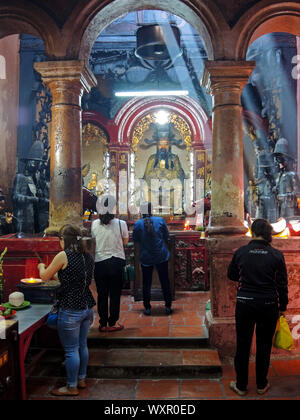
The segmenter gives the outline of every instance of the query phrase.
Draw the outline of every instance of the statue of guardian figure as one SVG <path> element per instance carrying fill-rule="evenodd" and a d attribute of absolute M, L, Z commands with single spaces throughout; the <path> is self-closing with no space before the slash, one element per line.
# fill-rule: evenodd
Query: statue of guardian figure
<path fill-rule="evenodd" d="M 293 217 L 295 213 L 296 203 L 296 177 L 295 173 L 292 169 L 294 160 L 294 158 L 289 155 L 288 150 L 288 142 L 286 138 L 282 138 L 277 141 L 273 155 L 278 165 L 279 169 L 279 173 L 276 180 L 276 184 L 275 189 L 277 202 L 278 212 L 278 216 L 285 218 Z"/>

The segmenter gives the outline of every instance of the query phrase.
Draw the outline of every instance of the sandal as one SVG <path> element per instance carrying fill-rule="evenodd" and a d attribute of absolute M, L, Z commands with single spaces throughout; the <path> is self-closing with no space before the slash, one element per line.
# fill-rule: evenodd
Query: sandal
<path fill-rule="evenodd" d="M 71 396 L 69 397 L 77 396 L 79 395 L 79 391 L 78 388 L 71 388 L 67 386 L 57 389 L 53 389 L 51 392 L 52 395 L 57 396 Z"/>
<path fill-rule="evenodd" d="M 109 327 L 105 326 L 100 326 L 99 328 L 99 332 L 103 332 L 103 333 L 108 331 L 109 329 Z"/>
<path fill-rule="evenodd" d="M 120 331 L 124 329 L 124 326 L 119 324 L 117 325 L 119 326 L 116 326 L 108 327 L 107 332 L 111 332 Z"/>
<path fill-rule="evenodd" d="M 241 397 L 246 395 L 247 394 L 247 390 L 243 391 L 237 388 L 236 383 L 237 382 L 231 381 L 229 385 L 229 388 L 234 392 L 240 396 L 241 396 Z"/>
<path fill-rule="evenodd" d="M 270 388 L 270 384 L 268 382 L 266 386 L 264 386 L 266 387 L 261 389 L 257 388 L 257 394 L 262 395 L 266 393 Z"/>
<path fill-rule="evenodd" d="M 80 389 L 85 389 L 87 388 L 87 384 L 85 379 L 80 379 L 82 380 L 78 380 L 77 388 Z"/>

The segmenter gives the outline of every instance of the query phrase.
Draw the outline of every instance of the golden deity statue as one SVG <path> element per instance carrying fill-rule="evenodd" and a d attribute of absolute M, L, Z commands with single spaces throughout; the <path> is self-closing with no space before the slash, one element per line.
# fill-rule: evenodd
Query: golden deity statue
<path fill-rule="evenodd" d="M 148 160 L 147 165 L 145 171 L 144 178 L 147 182 L 153 179 L 166 179 L 171 180 L 178 179 L 183 182 L 185 175 L 183 170 L 178 156 L 174 154 L 170 151 L 170 140 L 167 138 L 159 138 L 157 146 L 157 153 L 150 156 Z"/>
<path fill-rule="evenodd" d="M 87 186 L 88 190 L 93 191 L 95 191 L 97 186 L 97 175 L 94 171 L 91 175 L 91 178 Z"/>
<path fill-rule="evenodd" d="M 161 212 L 170 214 L 181 214 L 183 210 L 183 191 L 185 175 L 178 156 L 171 151 L 171 145 L 174 144 L 180 143 L 180 141 L 176 141 L 171 133 L 169 123 L 167 127 L 159 127 L 155 132 L 154 138 L 152 141 L 146 140 L 147 144 L 157 144 L 157 149 L 156 153 L 151 155 L 148 160 L 143 178 L 147 184 L 148 190 L 145 195 L 150 193 L 150 200 L 153 202 L 159 203 Z M 156 182 L 159 182 L 158 188 Z M 164 203 L 168 203 L 168 205 L 164 205 Z"/>

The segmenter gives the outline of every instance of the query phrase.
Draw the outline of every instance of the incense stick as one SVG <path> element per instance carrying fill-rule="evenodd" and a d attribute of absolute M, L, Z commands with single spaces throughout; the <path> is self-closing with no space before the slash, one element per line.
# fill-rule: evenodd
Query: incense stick
<path fill-rule="evenodd" d="M 35 253 L 35 254 L 38 259 L 40 263 L 43 263 L 43 261 L 39 254 L 36 252 Z"/>

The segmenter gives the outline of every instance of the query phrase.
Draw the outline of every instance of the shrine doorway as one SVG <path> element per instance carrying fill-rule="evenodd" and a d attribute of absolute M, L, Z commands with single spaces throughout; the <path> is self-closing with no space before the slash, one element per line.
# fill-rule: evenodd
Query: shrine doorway
<path fill-rule="evenodd" d="M 152 156 L 151 151 L 145 154 L 145 149 L 140 147 L 147 135 L 152 134 L 150 126 L 155 120 L 157 111 L 164 109 L 178 126 L 178 136 L 183 135 L 179 142 L 184 145 L 179 149 L 173 146 L 173 151 L 179 155 L 187 175 L 192 181 L 192 188 L 187 191 L 194 193 L 189 202 L 193 203 L 197 198 L 203 199 L 205 193 L 209 193 L 211 164 L 210 160 L 211 142 L 211 122 L 204 110 L 200 108 L 196 102 L 188 97 L 175 100 L 168 98 L 159 99 L 155 98 L 143 99 L 136 98 L 129 101 L 124 105 L 110 124 L 105 124 L 109 129 L 107 136 L 111 140 L 106 144 L 107 156 L 106 173 L 107 179 L 103 181 L 115 180 L 116 195 L 122 202 L 122 195 L 127 195 L 123 202 L 118 207 L 119 217 L 123 218 L 131 231 L 135 222 L 139 216 L 138 211 L 141 191 L 138 190 L 147 166 L 148 156 Z M 172 261 L 170 269 L 170 274 L 174 290 L 209 290 L 208 279 L 207 260 L 205 248 L 205 240 L 200 237 L 201 232 L 193 232 L 189 229 L 195 228 L 196 220 L 195 208 L 191 206 L 191 215 L 169 213 L 163 214 L 173 238 L 172 247 Z M 97 140 L 96 132 L 106 122 L 99 112 L 85 111 L 83 115 L 83 144 L 87 142 L 86 138 L 88 127 L 91 134 L 91 139 Z M 141 283 L 141 272 L 132 242 L 127 252 L 128 263 L 135 267 L 136 275 L 136 281 L 134 285 L 130 284 L 130 278 L 125 289 L 134 289 L 133 294 L 140 297 Z M 154 285 L 155 291 L 154 295 L 161 296 L 160 286 L 156 275 Z M 85 162 L 90 166 L 102 168 L 102 163 L 98 165 L 94 162 Z M 203 224 L 204 217 L 203 213 L 198 216 Z M 93 154 L 93 158 L 99 161 L 97 154 Z M 92 173 L 88 173 L 87 185 Z M 122 176 L 125 181 L 126 186 L 122 185 Z M 151 148 L 155 152 L 155 143 Z M 187 221 L 190 226 L 186 227 Z"/>
<path fill-rule="evenodd" d="M 152 9 L 130 12 L 118 20 L 114 14 L 114 21 L 101 31 L 101 15 L 87 31 L 92 30 L 97 42 L 91 44 L 91 32 L 89 37 L 90 47 L 84 53 L 90 52 L 89 63 L 99 85 L 91 89 L 91 93 L 83 97 L 83 134 L 84 143 L 87 130 L 93 127 L 94 131 L 105 131 L 106 141 L 106 157 L 98 166 L 98 178 L 104 178 L 109 188 L 113 188 L 119 202 L 118 210 L 119 216 L 126 220 L 131 231 L 139 215 L 139 205 L 142 198 L 137 196 L 136 182 L 142 180 L 146 182 L 149 192 L 149 183 L 148 164 L 152 157 L 154 163 L 157 146 L 155 138 L 155 130 L 161 126 L 157 118 L 163 114 L 167 116 L 167 124 L 172 126 L 173 140 L 170 165 L 175 162 L 174 166 L 181 168 L 173 173 L 181 184 L 183 190 L 185 180 L 190 182 L 186 195 L 174 213 L 172 190 L 170 193 L 169 204 L 165 205 L 158 200 L 158 213 L 166 218 L 169 229 L 174 236 L 174 251 L 172 267 L 174 274 L 174 282 L 176 290 L 208 290 L 208 274 L 204 240 L 199 232 L 193 234 L 190 230 L 197 225 L 204 230 L 204 196 L 210 194 L 211 167 L 211 100 L 205 89 L 200 86 L 201 73 L 206 59 L 212 55 L 212 51 L 206 53 L 206 44 L 191 26 L 183 19 L 170 13 Z M 185 40 L 181 45 L 182 55 L 181 60 L 152 68 L 135 57 L 135 42 L 131 41 L 136 23 L 145 24 L 150 22 L 151 18 L 168 25 L 173 22 L 179 25 Z M 166 86 L 179 90 L 185 87 L 190 91 L 189 95 L 177 97 L 171 94 L 146 96 L 126 97 L 122 100 L 113 97 L 114 92 L 133 89 L 150 90 L 158 86 L 162 92 Z M 126 48 L 119 43 L 118 54 L 109 47 L 109 38 L 113 36 L 126 37 L 127 43 Z M 193 204 L 201 201 L 203 207 L 198 219 Z M 193 42 L 193 58 L 188 55 L 186 42 Z M 131 264 L 139 271 L 133 259 L 133 247 L 128 252 Z M 92 183 L 92 170 L 87 174 L 85 185 Z M 207 40 L 207 33 L 198 21 L 197 27 Z M 162 173 L 165 169 L 158 165 L 157 169 Z M 102 189 L 97 188 L 97 195 Z M 164 171 L 168 175 L 170 170 Z"/>

